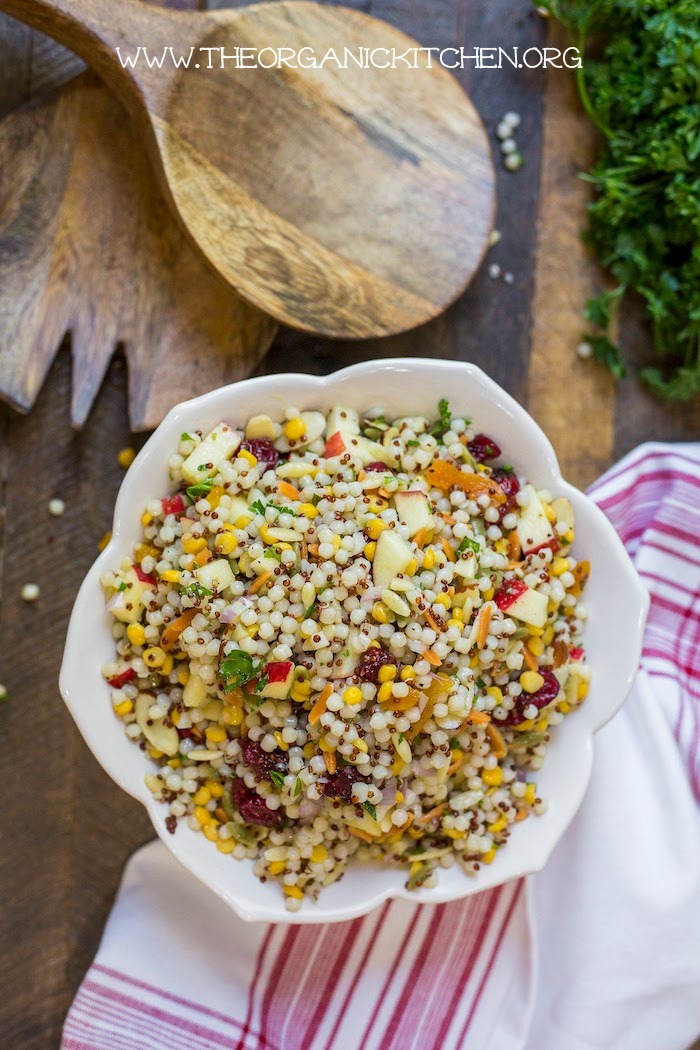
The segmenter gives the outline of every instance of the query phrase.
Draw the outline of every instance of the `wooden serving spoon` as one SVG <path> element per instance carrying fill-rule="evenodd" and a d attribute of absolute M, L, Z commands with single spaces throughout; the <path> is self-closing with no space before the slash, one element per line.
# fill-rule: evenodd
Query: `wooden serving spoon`
<path fill-rule="evenodd" d="M 420 45 L 384 22 L 347 9 L 294 0 L 220 12 L 194 13 L 160 10 L 132 0 L 0 0 L 0 8 L 71 47 L 95 68 L 137 115 L 170 199 L 189 234 L 215 268 L 250 301 L 278 319 L 305 330 L 341 337 L 368 337 L 404 331 L 434 317 L 459 295 L 480 262 L 494 217 L 494 175 L 485 130 L 465 93 L 450 74 L 418 51 L 420 68 L 359 68 L 353 61 L 343 70 L 330 58 L 322 68 L 240 68 L 244 60 L 225 58 L 246 47 L 249 63 L 257 48 L 291 49 L 321 59 L 332 49 L 343 60 L 348 50 L 394 48 L 399 55 Z M 166 57 L 161 66 L 147 64 L 142 50 Z M 169 58 L 173 56 L 190 56 L 188 69 Z M 135 67 L 121 65 L 141 48 Z M 390 52 L 374 51 L 377 64 Z M 261 59 L 270 64 L 270 50 Z"/>

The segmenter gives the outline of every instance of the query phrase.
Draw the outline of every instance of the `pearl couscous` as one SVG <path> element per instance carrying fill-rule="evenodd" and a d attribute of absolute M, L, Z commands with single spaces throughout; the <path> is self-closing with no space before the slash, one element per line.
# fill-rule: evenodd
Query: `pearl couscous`
<path fill-rule="evenodd" d="M 340 877 L 353 858 L 404 865 L 409 888 L 434 885 L 438 869 L 458 863 L 472 876 L 505 846 L 512 825 L 546 809 L 535 782 L 553 728 L 585 698 L 589 681 L 580 639 L 587 612 L 580 598 L 590 565 L 571 556 L 575 522 L 570 502 L 530 485 L 517 469 L 502 462 L 499 446 L 441 401 L 437 421 L 415 416 L 388 421 L 372 410 L 364 418 L 342 405 L 327 413 L 290 409 L 281 423 L 257 414 L 241 430 L 222 422 L 210 432 L 183 433 L 168 466 L 171 492 L 141 508 L 141 538 L 131 557 L 102 577 L 116 648 L 115 660 L 103 669 L 117 718 L 154 764 L 145 782 L 167 809 L 166 825 L 173 834 L 181 820 L 221 852 L 252 861 L 259 878 L 278 880 L 290 911 Z"/>

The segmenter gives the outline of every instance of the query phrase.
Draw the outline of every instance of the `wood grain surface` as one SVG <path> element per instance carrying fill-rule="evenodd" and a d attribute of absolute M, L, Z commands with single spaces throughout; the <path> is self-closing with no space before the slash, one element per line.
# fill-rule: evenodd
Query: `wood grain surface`
<path fill-rule="evenodd" d="M 7 756 L 23 758 L 22 776 L 9 779 L 0 819 L 0 1026 L 3 1044 L 15 1050 L 46 1050 L 57 1046 L 62 1020 L 77 986 L 94 953 L 127 855 L 153 834 L 143 811 L 107 779 L 83 744 L 59 696 L 56 682 L 68 614 L 81 578 L 95 555 L 98 538 L 108 529 L 120 474 L 115 454 L 131 441 L 127 425 L 127 379 L 124 359 L 115 359 L 82 434 L 70 429 L 70 359 L 67 347 L 51 370 L 34 413 L 23 418 L 0 406 L 0 680 L 10 689 L 11 702 L 0 706 L 0 731 Z M 462 78 L 490 132 L 506 110 L 517 110 L 523 118 L 517 137 L 526 165 L 514 175 L 498 166 L 498 227 L 503 237 L 487 258 L 513 274 L 513 284 L 489 278 L 483 266 L 465 295 L 444 316 L 405 336 L 362 342 L 334 342 L 282 329 L 259 370 L 324 373 L 357 360 L 380 356 L 423 355 L 476 361 L 547 424 L 567 476 L 585 485 L 615 457 L 649 438 L 698 439 L 698 419 L 647 398 L 632 379 L 612 388 L 594 365 L 581 366 L 574 355 L 581 329 L 580 298 L 599 280 L 581 248 L 575 232 L 584 202 L 570 186 L 578 165 L 585 163 L 585 126 L 562 74 L 503 70 L 466 70 Z M 388 19 L 429 46 L 541 46 L 548 27 L 523 0 L 354 0 L 350 5 Z M 34 37 L 17 24 L 0 18 L 0 112 L 21 104 L 39 77 L 32 60 L 38 52 Z M 621 337 L 628 353 L 644 354 L 648 341 L 635 316 L 622 318 Z M 37 605 L 27 606 L 18 597 L 23 582 L 38 581 L 43 593 Z M 45 506 L 54 494 L 67 500 L 66 516 L 50 519 Z M 32 761 L 31 746 L 41 740 L 40 761 Z M 43 70 L 42 78 L 53 84 L 51 68 Z"/>
<path fill-rule="evenodd" d="M 32 0 L 0 0 L 0 8 L 50 33 L 82 54 L 129 106 L 141 127 L 155 167 L 186 231 L 218 272 L 250 301 L 277 319 L 311 332 L 355 338 L 403 332 L 437 315 L 462 292 L 483 257 L 493 217 L 494 177 L 485 132 L 470 101 L 451 75 L 428 55 L 415 50 L 415 65 L 338 67 L 346 51 L 410 52 L 416 41 L 362 12 L 305 2 L 278 2 L 212 14 L 176 14 L 129 0 Z M 206 62 L 201 52 L 233 56 L 236 48 L 308 51 L 320 64 L 297 61 L 289 67 L 248 69 L 216 58 Z M 134 56 L 142 45 L 155 54 L 189 55 L 187 69 L 174 61 L 123 66 L 120 54 Z M 332 52 L 337 61 L 320 61 Z"/>

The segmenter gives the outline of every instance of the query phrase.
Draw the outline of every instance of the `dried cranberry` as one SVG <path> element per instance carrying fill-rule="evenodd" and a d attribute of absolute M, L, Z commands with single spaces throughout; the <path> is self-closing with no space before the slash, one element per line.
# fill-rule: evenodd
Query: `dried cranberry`
<path fill-rule="evenodd" d="M 119 674 L 113 677 L 108 679 L 108 684 L 113 688 L 118 689 L 136 677 L 136 673 L 133 668 L 128 668 Z"/>
<path fill-rule="evenodd" d="M 232 783 L 232 796 L 241 816 L 246 823 L 255 824 L 266 827 L 276 827 L 281 825 L 285 818 L 283 810 L 270 810 L 267 806 L 265 800 L 253 790 L 247 787 L 243 780 L 234 779 Z"/>
<path fill-rule="evenodd" d="M 397 664 L 396 657 L 389 652 L 379 647 L 373 647 L 366 650 L 362 655 L 358 676 L 361 681 L 376 683 L 378 680 L 378 676 L 380 668 L 388 664 Z"/>
<path fill-rule="evenodd" d="M 271 469 L 275 468 L 281 457 L 270 440 L 266 439 L 251 439 L 253 440 L 243 442 L 241 448 L 246 450 L 253 454 L 259 462 L 265 466 L 265 469 Z"/>
<path fill-rule="evenodd" d="M 475 460 L 482 463 L 490 459 L 496 458 L 501 455 L 501 449 L 491 438 L 484 434 L 478 434 L 468 444 L 469 451 Z"/>
<path fill-rule="evenodd" d="M 365 471 L 371 471 L 393 473 L 392 469 L 390 468 L 384 463 L 380 461 L 373 461 L 365 466 Z"/>
<path fill-rule="evenodd" d="M 544 683 L 537 692 L 530 694 L 524 693 L 517 697 L 514 706 L 504 719 L 499 721 L 499 725 L 516 725 L 526 720 L 524 711 L 530 704 L 534 704 L 536 708 L 540 709 L 547 706 L 555 700 L 559 692 L 560 684 L 553 672 L 548 669 L 540 668 L 539 672 L 544 679 Z"/>
<path fill-rule="evenodd" d="M 161 502 L 163 514 L 165 515 L 172 514 L 181 514 L 185 509 L 184 499 L 180 493 L 163 498 Z"/>
<path fill-rule="evenodd" d="M 243 760 L 260 778 L 269 779 L 269 773 L 274 770 L 286 775 L 288 768 L 284 754 L 279 750 L 267 753 L 258 743 L 247 740 L 243 747 Z"/>
<path fill-rule="evenodd" d="M 319 784 L 320 789 L 325 796 L 348 802 L 352 801 L 352 787 L 357 782 L 368 783 L 369 779 L 358 772 L 356 768 L 348 765 L 343 767 L 329 777 L 325 783 Z"/>
<path fill-rule="evenodd" d="M 520 484 L 517 477 L 513 471 L 507 471 L 502 468 L 495 468 L 492 473 L 492 478 L 496 481 L 503 491 L 506 496 L 506 503 L 500 507 L 500 514 L 501 518 L 515 509 L 516 505 L 515 497 L 520 490 Z"/>

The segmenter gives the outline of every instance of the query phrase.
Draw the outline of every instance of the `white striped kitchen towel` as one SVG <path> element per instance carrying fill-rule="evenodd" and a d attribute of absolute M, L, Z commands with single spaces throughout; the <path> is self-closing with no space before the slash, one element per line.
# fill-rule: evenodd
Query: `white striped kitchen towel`
<path fill-rule="evenodd" d="M 597 737 L 593 780 L 580 812 L 542 873 L 459 902 L 420 906 L 393 900 L 363 919 L 327 927 L 245 924 L 183 870 L 159 842 L 143 847 L 130 861 L 96 958 L 78 992 L 65 1023 L 61 1050 L 562 1050 L 685 1050 L 700 1032 L 700 460 L 700 445 L 648 445 L 630 454 L 590 490 L 621 535 L 652 595 L 642 668 L 626 706 Z"/>

